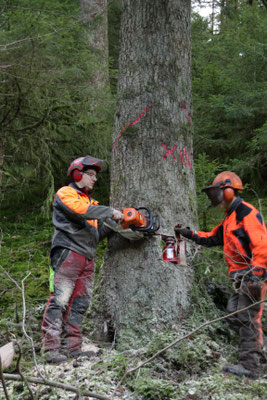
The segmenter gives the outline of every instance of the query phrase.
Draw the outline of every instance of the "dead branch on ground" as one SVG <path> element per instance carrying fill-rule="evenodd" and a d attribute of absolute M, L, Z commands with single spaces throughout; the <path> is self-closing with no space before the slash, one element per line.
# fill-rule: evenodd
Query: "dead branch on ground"
<path fill-rule="evenodd" d="M 7 389 L 4 376 L 2 366 L 2 359 L 0 354 L 0 379 L 2 383 L 3 388 L 5 396 L 7 400 L 10 400 Z"/>
<path fill-rule="evenodd" d="M 16 341 L 14 342 L 17 346 L 19 351 L 19 355 L 16 366 L 16 369 L 20 376 L 21 376 L 22 380 L 26 385 L 28 389 L 30 394 L 30 398 L 33 400 L 35 399 L 35 397 L 31 388 L 28 382 L 28 381 L 23 374 L 20 367 L 20 363 L 22 355 L 22 352 L 20 344 Z"/>
<path fill-rule="evenodd" d="M 27 377 L 28 382 L 35 384 L 37 384 L 44 385 L 61 389 L 69 391 L 77 394 L 78 398 L 80 398 L 81 397 L 80 390 L 77 388 L 73 386 L 61 383 L 59 383 L 51 381 L 43 381 L 42 379 L 38 378 Z M 88 391 L 90 392 L 83 393 L 82 396 L 85 397 L 90 397 L 95 398 L 101 400 L 112 400 L 104 395 L 100 395 L 96 393 L 92 392 Z M 18 381 L 22 381 L 22 379 L 20 375 L 3 373 L 3 378 L 7 380 Z"/>

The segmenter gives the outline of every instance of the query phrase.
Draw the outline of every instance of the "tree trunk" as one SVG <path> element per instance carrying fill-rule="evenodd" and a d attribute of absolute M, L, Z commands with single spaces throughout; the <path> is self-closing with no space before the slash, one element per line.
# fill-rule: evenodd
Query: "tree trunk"
<path fill-rule="evenodd" d="M 4 129 L 2 128 L 0 144 L 0 197 L 2 194 L 2 189 L 3 173 L 5 158 L 5 151 L 6 137 L 6 133 Z"/>
<path fill-rule="evenodd" d="M 194 171 L 191 157 L 193 152 L 191 110 L 191 43 L 190 0 L 123 0 L 121 28 L 121 39 L 117 107 L 113 137 L 114 141 L 111 175 L 111 205 L 118 208 L 146 206 L 161 217 L 160 233 L 174 235 L 173 226 L 178 223 L 195 226 L 196 222 L 196 202 L 194 176 Z M 188 309 L 190 303 L 189 296 L 192 278 L 192 267 L 162 261 L 162 244 L 160 235 L 133 242 L 114 235 L 109 242 L 109 250 L 105 258 L 103 268 L 103 282 L 98 298 L 103 310 L 101 317 L 95 326 L 102 337 L 104 333 L 115 335 L 120 348 L 137 345 L 149 339 L 150 334 L 178 323 Z M 136 123 L 129 126 L 118 136 L 122 128 L 132 122 Z M 169 155 L 167 149 L 175 148 Z M 146 109 L 138 121 L 138 116 Z M 188 256 L 191 251 L 188 245 Z"/>
<path fill-rule="evenodd" d="M 107 0 L 79 0 L 79 5 L 81 9 L 84 21 L 88 23 L 86 29 L 86 33 L 88 36 L 88 43 L 93 54 L 95 54 L 97 66 L 93 71 L 92 76 L 93 77 L 92 82 L 100 88 L 106 87 L 109 84 L 108 79 L 109 79 L 108 72 L 108 39 L 107 8 Z"/>
<path fill-rule="evenodd" d="M 88 43 L 89 54 L 88 61 L 89 77 L 88 81 L 89 95 L 93 100 L 88 109 L 88 116 L 93 121 L 92 125 L 88 126 L 87 130 L 91 143 L 91 147 L 95 149 L 93 154 L 97 157 L 108 159 L 110 158 L 110 153 L 109 148 L 111 143 L 112 117 L 115 107 L 115 102 L 110 89 L 109 70 L 108 32 L 108 23 L 107 0 L 79 0 L 79 4 L 83 20 L 86 23 L 84 33 L 86 39 Z M 101 188 L 101 194 L 108 203 L 109 189 L 109 178 L 106 176 L 100 176 Z M 87 152 L 88 148 L 83 151 Z"/>
<path fill-rule="evenodd" d="M 239 5 L 239 0 L 221 0 L 220 5 L 220 15 L 219 19 L 220 21 L 220 29 L 221 33 L 225 28 L 226 23 L 227 25 L 227 21 L 232 19 L 236 13 L 238 9 Z"/>

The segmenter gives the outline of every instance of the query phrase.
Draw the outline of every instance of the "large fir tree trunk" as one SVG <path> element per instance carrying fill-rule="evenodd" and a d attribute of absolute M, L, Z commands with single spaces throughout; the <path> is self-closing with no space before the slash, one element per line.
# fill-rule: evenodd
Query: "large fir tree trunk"
<path fill-rule="evenodd" d="M 2 127 L 2 129 L 0 143 L 0 197 L 2 193 L 2 186 L 3 174 L 2 172 L 4 168 L 5 154 L 6 135 L 5 131 Z"/>
<path fill-rule="evenodd" d="M 160 233 L 174 235 L 173 226 L 178 223 L 194 226 L 196 221 L 196 208 L 194 178 L 194 172 L 191 157 L 193 150 L 191 117 L 191 55 L 190 0 L 123 0 L 121 30 L 121 43 L 117 107 L 114 132 L 114 144 L 123 127 L 136 120 L 142 111 L 146 109 L 139 121 L 124 130 L 118 140 L 113 151 L 111 177 L 111 205 L 119 209 L 131 206 L 148 206 L 161 217 Z M 192 279 L 192 267 L 162 261 L 161 236 L 130 242 L 126 239 L 113 237 L 109 242 L 110 248 L 105 258 L 103 268 L 103 283 L 98 299 L 103 311 L 101 322 L 97 327 L 99 334 L 108 333 L 115 335 L 120 348 L 137 345 L 143 340 L 147 340 L 152 332 L 178 324 L 189 308 L 189 295 Z M 168 149 L 176 147 L 171 154 L 164 155 L 167 151 L 163 145 Z"/>
<path fill-rule="evenodd" d="M 88 112 L 88 120 L 92 121 L 91 125 L 87 127 L 87 138 L 90 138 L 91 145 L 90 148 L 95 150 L 84 149 L 84 152 L 93 152 L 94 156 L 109 159 L 110 153 L 109 151 L 111 138 L 112 120 L 112 115 L 111 110 L 114 110 L 115 102 L 110 90 L 109 69 L 108 34 L 108 25 L 107 0 L 79 0 L 79 4 L 81 11 L 82 18 L 84 22 L 84 34 L 88 44 L 88 72 L 89 70 L 88 78 L 89 98 L 92 99 Z M 108 202 L 109 186 L 108 177 L 100 177 L 101 185 L 101 194 Z M 86 114 L 84 118 L 86 121 Z"/>

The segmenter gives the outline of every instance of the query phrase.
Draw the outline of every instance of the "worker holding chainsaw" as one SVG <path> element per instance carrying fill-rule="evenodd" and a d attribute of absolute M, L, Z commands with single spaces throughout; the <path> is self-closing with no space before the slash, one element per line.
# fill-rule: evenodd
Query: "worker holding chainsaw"
<path fill-rule="evenodd" d="M 227 309 L 229 314 L 257 303 L 246 311 L 241 311 L 228 319 L 230 326 L 239 331 L 240 342 L 239 351 L 239 362 L 235 365 L 226 365 L 222 371 L 236 375 L 257 378 L 259 372 L 260 362 L 264 360 L 263 348 L 264 344 L 264 337 L 262 326 L 263 301 L 266 295 L 267 281 L 267 231 L 262 216 L 259 211 L 250 204 L 244 201 L 239 196 L 239 191 L 244 189 L 241 179 L 233 172 L 226 171 L 219 174 L 214 180 L 211 186 L 203 189 L 211 201 L 212 205 L 225 210 L 226 215 L 222 222 L 210 232 L 195 231 L 188 228 L 174 228 L 176 232 L 200 245 L 207 247 L 216 246 L 223 246 L 225 259 L 228 265 L 229 277 L 233 281 L 235 290 L 228 302 Z"/>
<path fill-rule="evenodd" d="M 92 292 L 94 273 L 94 260 L 97 244 L 103 239 L 111 234 L 112 230 L 102 222 L 109 217 L 115 221 L 124 220 L 123 212 L 109 207 L 100 205 L 91 196 L 94 185 L 97 179 L 97 175 L 105 165 L 105 161 L 86 155 L 75 160 L 70 164 L 67 175 L 73 180 L 69 186 L 65 186 L 58 190 L 55 196 L 53 204 L 53 222 L 55 229 L 52 240 L 51 253 L 51 266 L 50 284 L 51 294 L 45 310 L 41 327 L 46 361 L 53 363 L 60 363 L 66 361 L 68 356 L 74 358 L 89 354 L 82 351 L 82 335 L 81 330 L 82 320 L 90 301 Z"/>

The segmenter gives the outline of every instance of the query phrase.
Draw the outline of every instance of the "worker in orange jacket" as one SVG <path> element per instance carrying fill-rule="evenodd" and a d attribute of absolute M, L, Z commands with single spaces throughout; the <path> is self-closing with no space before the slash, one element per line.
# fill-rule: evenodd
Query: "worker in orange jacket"
<path fill-rule="evenodd" d="M 107 217 L 117 221 L 125 219 L 122 212 L 107 206 L 102 206 L 96 201 L 91 198 L 92 191 L 97 178 L 97 174 L 103 169 L 104 161 L 90 156 L 86 156 L 73 160 L 68 169 L 68 175 L 72 180 L 69 186 L 64 186 L 57 191 L 53 204 L 53 222 L 55 229 L 52 240 L 51 253 L 51 294 L 45 310 L 41 327 L 46 361 L 53 363 L 60 363 L 66 361 L 68 356 L 75 358 L 89 354 L 82 351 L 82 335 L 81 330 L 82 320 L 90 302 L 92 291 L 94 275 L 94 260 L 97 244 L 113 232 L 103 222 Z"/>
<path fill-rule="evenodd" d="M 244 201 L 239 196 L 239 191 L 243 189 L 242 181 L 234 172 L 224 171 L 215 178 L 211 186 L 203 189 L 211 201 L 212 205 L 225 210 L 226 215 L 222 222 L 210 232 L 195 231 L 187 228 L 181 228 L 175 227 L 175 231 L 198 244 L 206 247 L 217 246 L 223 246 L 225 260 L 228 265 L 229 276 L 234 282 L 235 291 L 228 301 L 227 312 L 232 313 L 265 299 L 267 283 L 267 233 L 263 218 L 259 211 L 250 204 Z M 239 351 L 239 363 L 235 365 L 225 365 L 223 371 L 239 376 L 244 376 L 256 378 L 259 372 L 260 362 L 264 360 L 263 352 L 264 338 L 262 327 L 263 301 L 246 310 L 238 313 L 228 319 L 232 327 L 239 331 L 240 342 Z"/>

